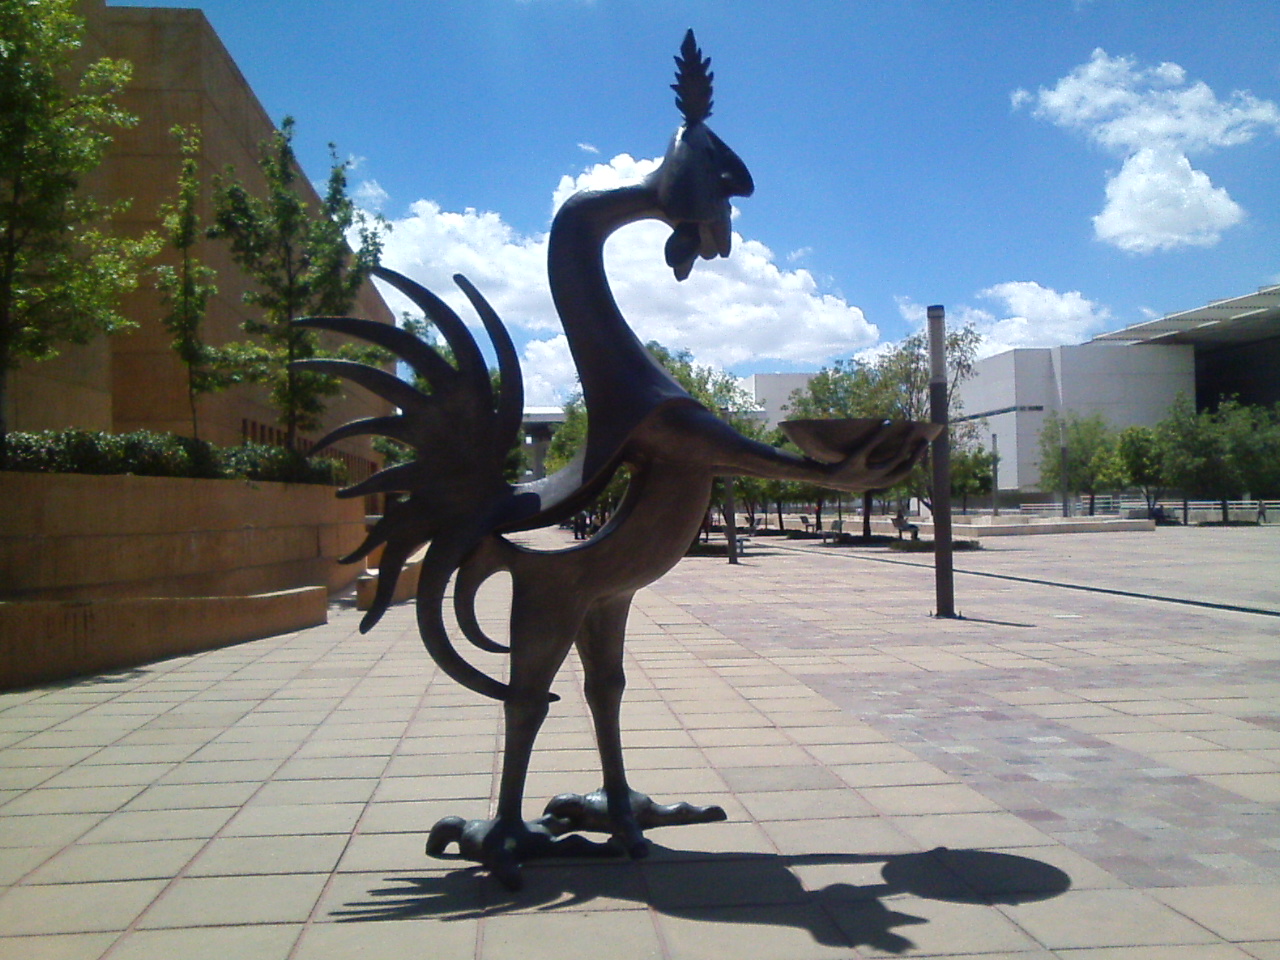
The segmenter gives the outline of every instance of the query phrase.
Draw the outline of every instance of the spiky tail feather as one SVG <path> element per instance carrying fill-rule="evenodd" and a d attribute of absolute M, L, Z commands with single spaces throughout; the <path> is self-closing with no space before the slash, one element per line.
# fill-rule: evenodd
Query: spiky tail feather
<path fill-rule="evenodd" d="M 500 571 L 509 570 L 509 566 L 501 556 L 500 546 L 502 542 L 495 535 L 486 538 L 464 559 L 457 572 L 454 583 L 454 607 L 456 619 L 463 634 L 473 645 L 488 652 L 501 653 L 509 652 L 509 647 L 492 640 L 479 624 L 475 608 L 475 602 L 479 589 L 491 576 Z"/>
<path fill-rule="evenodd" d="M 415 461 L 383 470 L 339 495 L 410 492 L 408 500 L 393 504 L 349 560 L 361 558 L 379 544 L 385 545 L 374 603 L 362 622 L 361 631 L 369 630 L 387 609 L 404 562 L 422 543 L 430 543 L 419 573 L 417 613 L 421 637 L 429 654 L 449 677 L 479 694 L 506 700 L 510 688 L 467 662 L 454 647 L 444 623 L 443 604 L 448 581 L 464 560 L 494 530 L 537 510 L 537 501 L 519 497 L 501 477 L 502 462 L 519 431 L 523 407 L 523 393 L 517 353 L 499 318 L 482 296 L 460 275 L 454 278 L 481 318 L 498 356 L 503 385 L 496 406 L 486 365 L 474 339 L 457 315 L 434 293 L 396 272 L 379 267 L 374 274 L 407 295 L 437 325 L 451 348 L 458 367 L 451 366 L 431 347 L 399 328 L 351 318 L 308 318 L 298 324 L 356 336 L 391 350 L 431 384 L 427 395 L 383 370 L 347 361 L 310 359 L 297 365 L 348 378 L 402 409 L 399 415 L 368 418 L 338 428 L 320 442 L 321 446 L 353 435 L 380 434 L 409 444 L 417 454 Z M 463 617 L 465 635 L 484 650 L 506 650 L 483 635 L 472 611 Z M 465 606 L 473 606 L 477 587 L 462 577 Z M 438 465 L 453 458 L 453 470 Z"/>

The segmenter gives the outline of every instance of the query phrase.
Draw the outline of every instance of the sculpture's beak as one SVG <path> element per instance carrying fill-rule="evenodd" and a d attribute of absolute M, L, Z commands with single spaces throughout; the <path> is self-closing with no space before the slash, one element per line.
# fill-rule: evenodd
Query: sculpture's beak
<path fill-rule="evenodd" d="M 687 278 L 698 255 L 706 259 L 730 255 L 732 239 L 730 197 L 750 196 L 754 189 L 753 179 L 742 160 L 701 122 L 677 132 L 660 168 L 654 174 L 661 208 L 674 230 L 665 247 L 665 259 L 679 281 Z"/>

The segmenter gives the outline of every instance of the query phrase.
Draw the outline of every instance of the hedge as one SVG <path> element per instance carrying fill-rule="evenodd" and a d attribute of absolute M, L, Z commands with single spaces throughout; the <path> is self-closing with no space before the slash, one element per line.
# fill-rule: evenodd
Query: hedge
<path fill-rule="evenodd" d="M 125 434 L 71 429 L 58 431 L 10 432 L 7 436 L 7 455 L 3 467 L 12 471 L 135 475 L 198 478 L 236 478 L 263 481 L 341 485 L 347 481 L 345 465 L 337 459 L 324 457 L 311 458 L 281 446 L 251 443 L 225 449 L 192 438 L 145 430 Z"/>

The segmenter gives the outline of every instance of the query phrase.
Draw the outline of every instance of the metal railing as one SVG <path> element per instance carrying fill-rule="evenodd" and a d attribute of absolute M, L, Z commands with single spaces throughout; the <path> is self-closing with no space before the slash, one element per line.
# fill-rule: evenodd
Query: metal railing
<path fill-rule="evenodd" d="M 1094 516 L 1145 517 L 1147 513 L 1147 502 L 1140 497 L 1107 495 L 1099 495 L 1094 502 Z M 1258 519 L 1260 503 L 1263 507 L 1267 521 L 1280 523 L 1280 500 L 1245 499 L 1227 501 L 1229 519 L 1250 521 Z M 1203 520 L 1220 521 L 1222 513 L 1222 502 L 1213 500 L 1187 500 L 1185 510 L 1191 523 Z M 1020 513 L 1039 517 L 1061 517 L 1063 504 L 1057 502 L 1023 504 L 1018 508 Z M 1181 519 L 1184 511 L 1184 501 L 1180 499 L 1162 498 L 1156 504 L 1171 518 Z M 1087 497 L 1076 497 L 1070 502 L 1070 516 L 1075 517 L 1088 516 L 1089 501 Z"/>

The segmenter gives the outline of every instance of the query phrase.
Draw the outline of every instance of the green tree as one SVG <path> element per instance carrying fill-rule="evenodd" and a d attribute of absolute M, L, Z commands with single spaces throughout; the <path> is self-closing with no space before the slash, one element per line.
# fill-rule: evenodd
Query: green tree
<path fill-rule="evenodd" d="M 1242 404 L 1231 398 L 1220 403 L 1216 417 L 1226 435 L 1226 441 L 1232 470 L 1238 478 L 1242 495 L 1247 494 L 1259 500 L 1280 495 L 1280 405 L 1269 408 Z"/>
<path fill-rule="evenodd" d="M 545 457 L 546 468 L 549 473 L 557 471 L 568 465 L 585 443 L 587 432 L 587 413 L 583 398 L 580 394 L 572 396 L 563 408 L 563 421 L 556 428 L 549 443 Z"/>
<path fill-rule="evenodd" d="M 1242 492 L 1244 484 L 1232 456 L 1230 440 L 1221 417 L 1210 411 L 1197 411 L 1188 397 L 1180 394 L 1171 408 L 1169 416 L 1158 425 L 1165 470 L 1171 484 L 1183 492 L 1184 496 L 1195 495 L 1219 501 L 1224 524 L 1229 518 L 1228 501 Z"/>
<path fill-rule="evenodd" d="M 286 116 L 279 130 L 263 144 L 259 166 L 267 185 L 266 197 L 253 196 L 237 179 L 231 167 L 214 181 L 214 223 L 209 236 L 228 240 L 233 259 L 253 280 L 257 288 L 244 294 L 245 302 L 261 310 L 261 317 L 245 321 L 244 331 L 257 337 L 252 378 L 268 385 L 290 448 L 296 450 L 299 431 L 317 430 L 328 399 L 341 391 L 337 378 L 293 368 L 294 360 L 337 355 L 369 359 L 369 352 L 347 347 L 334 353 L 323 350 L 316 332 L 297 327 L 292 321 L 308 315 L 341 315 L 348 312 L 360 288 L 380 258 L 382 220 L 371 221 L 358 211 L 346 193 L 348 165 L 334 155 L 327 190 L 318 210 L 310 210 L 298 187 L 300 173 L 292 146 L 294 120 Z M 345 237 L 354 228 L 360 244 L 353 253 Z"/>
<path fill-rule="evenodd" d="M 1063 418 L 1054 410 L 1047 414 L 1039 437 L 1040 455 L 1040 488 L 1052 492 L 1066 488 L 1069 493 L 1083 493 L 1089 496 L 1089 516 L 1095 515 L 1096 495 L 1101 491 L 1121 486 L 1125 483 L 1125 476 L 1116 451 L 1116 435 L 1100 414 L 1084 416 L 1069 410 Z M 1065 484 L 1061 451 L 1064 438 L 1067 451 Z"/>
<path fill-rule="evenodd" d="M 696 364 L 689 350 L 673 351 L 654 340 L 645 345 L 654 357 L 693 398 L 723 417 L 737 430 L 755 438 L 762 432 L 759 419 L 754 416 L 754 404 L 749 394 L 739 386 L 735 377 L 715 368 Z"/>
<path fill-rule="evenodd" d="M 994 477 L 994 458 L 992 453 L 979 445 L 973 445 L 953 451 L 951 458 L 951 494 L 961 498 L 962 513 L 967 513 L 968 499 L 971 495 L 986 495 L 991 493 Z"/>
<path fill-rule="evenodd" d="M 156 266 L 157 284 L 166 311 L 160 319 L 173 338 L 172 347 L 186 366 L 188 395 L 193 437 L 199 437 L 198 396 L 223 389 L 243 379 L 243 370 L 253 358 L 234 346 L 219 348 L 205 343 L 201 329 L 206 315 L 209 300 L 217 291 L 214 281 L 216 272 L 199 261 L 194 251 L 202 235 L 199 213 L 201 183 L 199 163 L 200 139 L 196 129 L 176 126 L 170 131 L 179 143 L 182 156 L 176 198 L 160 208 L 166 242 L 178 263 Z"/>
<path fill-rule="evenodd" d="M 825 368 L 811 379 L 808 387 L 793 394 L 786 409 L 793 418 L 842 418 L 875 416 L 902 420 L 927 421 L 930 415 L 929 402 L 930 360 L 927 332 L 921 331 L 908 337 L 891 349 L 873 358 L 840 360 L 831 368 Z M 957 395 L 960 384 L 971 377 L 981 336 L 971 325 L 946 333 L 948 401 L 953 421 L 962 410 Z M 953 444 L 958 442 L 973 428 L 953 424 Z"/>
<path fill-rule="evenodd" d="M 554 472 L 568 465 L 582 448 L 586 441 L 588 425 L 588 414 L 584 400 L 580 394 L 570 398 L 563 408 L 564 418 L 553 434 L 545 456 L 545 465 L 548 472 Z M 625 466 L 616 472 L 602 492 L 585 511 L 589 524 L 597 527 L 603 524 L 617 507 L 626 491 L 629 474 Z"/>
<path fill-rule="evenodd" d="M 827 419 L 875 416 L 889 416 L 885 411 L 894 407 L 892 400 L 886 398 L 873 364 L 854 359 L 837 361 L 832 368 L 823 368 L 811 378 L 805 387 L 792 393 L 784 409 L 792 419 Z"/>
<path fill-rule="evenodd" d="M 1164 467 L 1171 483 L 1185 493 L 1219 501 L 1223 523 L 1229 520 L 1229 502 L 1246 494 L 1261 499 L 1280 493 L 1280 407 L 1267 408 L 1241 404 L 1232 397 L 1221 400 L 1216 410 L 1196 411 L 1187 397 L 1178 397 L 1167 419 L 1156 428 L 1161 439 Z"/>
<path fill-rule="evenodd" d="M 929 384 L 931 373 L 927 330 L 909 336 L 889 350 L 873 358 L 841 360 L 817 373 L 804 389 L 793 392 L 786 409 L 791 418 L 845 418 L 882 417 L 888 419 L 926 421 L 930 419 Z M 958 396 L 959 385 L 971 377 L 981 336 L 971 325 L 946 333 L 946 350 L 951 444 L 958 449 L 976 437 L 976 424 L 954 422 L 962 412 Z M 923 464 L 902 484 L 901 493 L 931 502 L 931 473 Z M 874 493 L 868 490 L 863 499 L 863 537 L 870 537 L 870 516 Z"/>
<path fill-rule="evenodd" d="M 136 287 L 141 263 L 158 248 L 154 237 L 127 239 L 110 235 L 109 218 L 128 204 L 104 205 L 81 192 L 82 179 L 100 165 L 114 129 L 128 128 L 137 120 L 114 102 L 130 75 L 129 63 L 102 58 L 77 71 L 72 66 L 83 40 L 83 23 L 75 14 L 75 0 L 0 0 L 0 465 L 4 462 L 8 425 L 5 416 L 9 372 L 24 363 L 56 357 L 60 343 L 80 343 L 133 325 L 119 311 L 120 296 Z"/>
<path fill-rule="evenodd" d="M 650 341 L 645 346 L 650 352 L 694 398 L 719 415 L 740 433 L 753 439 L 764 440 L 764 423 L 755 413 L 753 398 L 739 385 L 736 378 L 716 368 L 696 364 L 689 350 L 672 351 L 656 341 Z M 761 497 L 761 488 L 756 478 L 723 478 L 716 484 L 714 501 L 724 510 L 725 501 L 724 496 L 731 482 L 735 501 L 750 506 L 749 515 L 753 515 L 754 503 Z"/>
<path fill-rule="evenodd" d="M 1167 483 L 1159 435 L 1155 429 L 1146 426 L 1136 425 L 1121 429 L 1116 442 L 1116 453 L 1127 484 L 1138 487 L 1142 491 L 1149 515 L 1153 514 L 1161 490 Z"/>
<path fill-rule="evenodd" d="M 784 522 L 783 506 L 794 498 L 794 485 L 789 481 L 774 479 L 764 480 L 762 495 L 765 502 L 775 508 L 779 531 L 783 530 Z M 775 446 L 781 446 L 781 441 L 774 443 Z"/>

